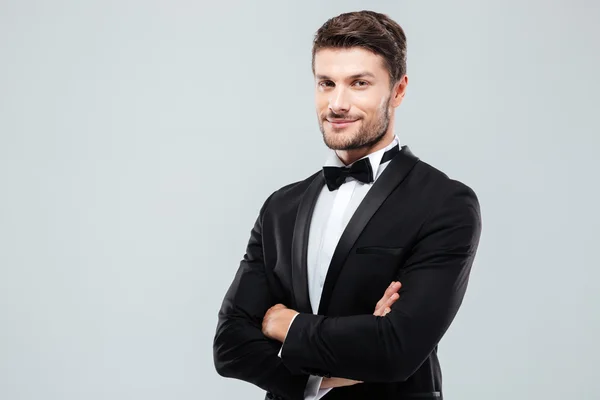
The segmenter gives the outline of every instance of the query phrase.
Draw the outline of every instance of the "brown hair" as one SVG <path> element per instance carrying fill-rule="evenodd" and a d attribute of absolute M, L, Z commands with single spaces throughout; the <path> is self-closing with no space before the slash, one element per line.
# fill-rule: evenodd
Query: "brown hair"
<path fill-rule="evenodd" d="M 319 28 L 314 37 L 312 52 L 312 70 L 314 75 L 314 62 L 316 51 L 325 48 L 343 48 L 360 47 L 368 50 L 383 57 L 390 76 L 390 84 L 392 85 L 402 78 L 406 72 L 406 36 L 400 25 L 384 14 L 371 11 L 363 10 L 363 11 L 344 13 L 329 19 Z"/>

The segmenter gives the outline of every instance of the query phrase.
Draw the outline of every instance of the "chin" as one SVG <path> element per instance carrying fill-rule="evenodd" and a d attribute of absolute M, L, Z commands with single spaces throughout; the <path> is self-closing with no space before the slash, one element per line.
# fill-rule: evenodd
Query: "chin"
<path fill-rule="evenodd" d="M 327 130 L 324 136 L 325 142 L 328 147 L 333 150 L 347 150 L 354 147 L 352 146 L 356 140 L 356 132 L 333 131 Z"/>

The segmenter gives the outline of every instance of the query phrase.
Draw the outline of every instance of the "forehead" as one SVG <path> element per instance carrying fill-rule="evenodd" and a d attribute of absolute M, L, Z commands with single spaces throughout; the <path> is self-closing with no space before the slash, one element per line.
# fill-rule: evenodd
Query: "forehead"
<path fill-rule="evenodd" d="M 346 48 L 326 48 L 318 50 L 315 55 L 314 64 L 315 75 L 325 75 L 330 77 L 339 79 L 360 73 L 369 72 L 378 77 L 382 76 L 387 76 L 388 74 L 383 57 L 368 50 L 358 47 Z"/>

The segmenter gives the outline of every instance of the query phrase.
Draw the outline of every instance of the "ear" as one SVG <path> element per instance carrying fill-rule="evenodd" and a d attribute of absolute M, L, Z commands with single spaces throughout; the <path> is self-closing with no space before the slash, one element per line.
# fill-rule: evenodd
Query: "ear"
<path fill-rule="evenodd" d="M 393 98 L 390 104 L 395 108 L 399 106 L 404 98 L 406 91 L 408 83 L 408 77 L 406 74 L 397 82 L 396 82 L 393 88 L 392 93 Z"/>

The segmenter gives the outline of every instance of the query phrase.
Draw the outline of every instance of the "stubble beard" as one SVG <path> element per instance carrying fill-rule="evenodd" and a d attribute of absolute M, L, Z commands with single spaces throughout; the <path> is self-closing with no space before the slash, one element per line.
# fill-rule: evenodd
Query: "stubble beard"
<path fill-rule="evenodd" d="M 389 105 L 391 98 L 388 98 L 383 107 L 379 110 L 378 117 L 371 123 L 367 125 L 363 125 L 364 120 L 360 120 L 362 124 L 356 133 L 349 135 L 345 133 L 326 133 L 325 129 L 323 125 L 323 120 L 319 117 L 319 125 L 325 145 L 332 150 L 338 150 L 345 151 L 373 147 L 386 135 L 389 125 L 390 120 L 389 109 Z M 330 112 L 327 117 L 344 118 L 346 115 L 338 115 Z"/>

